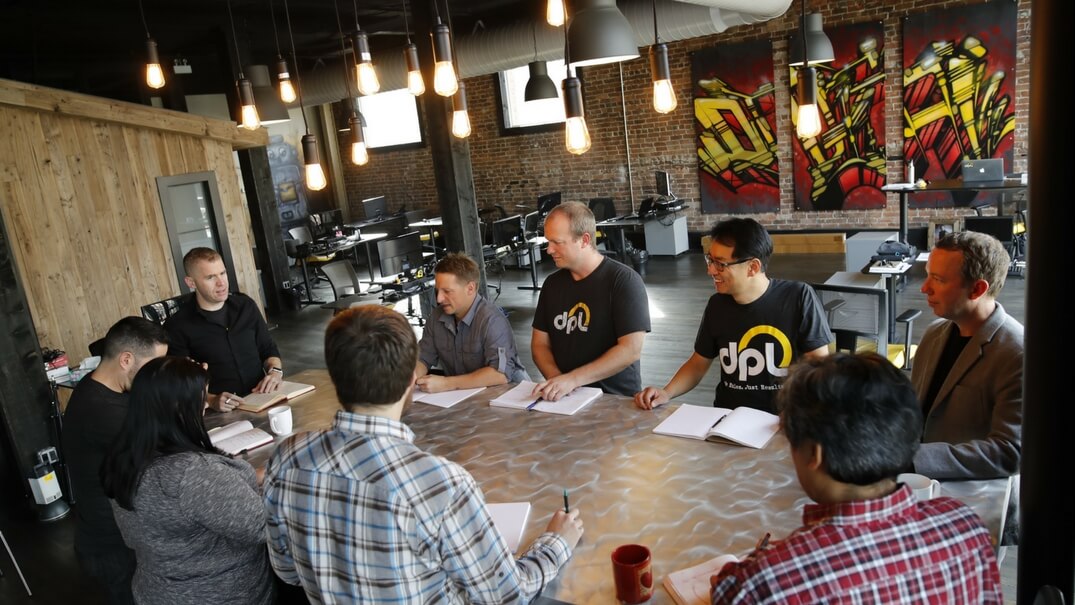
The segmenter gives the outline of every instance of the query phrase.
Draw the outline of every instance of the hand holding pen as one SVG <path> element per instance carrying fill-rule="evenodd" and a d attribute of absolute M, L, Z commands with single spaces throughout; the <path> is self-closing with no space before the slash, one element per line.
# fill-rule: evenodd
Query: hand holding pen
<path fill-rule="evenodd" d="M 546 529 L 547 532 L 556 533 L 566 541 L 570 549 L 574 549 L 579 540 L 584 532 L 583 523 L 579 516 L 579 510 L 570 510 L 566 488 L 563 493 L 564 501 L 564 510 L 556 510 Z"/>

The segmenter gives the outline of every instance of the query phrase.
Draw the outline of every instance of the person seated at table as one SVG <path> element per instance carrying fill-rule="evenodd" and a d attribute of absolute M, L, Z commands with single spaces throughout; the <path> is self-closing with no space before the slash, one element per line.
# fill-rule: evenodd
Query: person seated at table
<path fill-rule="evenodd" d="M 293 435 L 281 443 L 268 462 L 265 484 L 270 559 L 278 576 L 287 583 L 302 586 L 312 602 L 414 603 L 434 599 L 446 603 L 527 603 L 551 581 L 570 556 L 584 529 L 577 510 L 556 512 L 545 530 L 516 561 L 492 521 L 480 488 L 465 469 L 446 459 L 427 453 L 414 444 L 415 435 L 400 418 L 411 403 L 419 345 L 406 318 L 393 310 L 375 305 L 348 309 L 331 320 L 325 334 L 325 361 L 341 406 L 330 430 Z"/>
<path fill-rule="evenodd" d="M 969 506 L 945 496 L 917 502 L 909 486 L 895 482 L 897 474 L 906 468 L 918 447 L 922 415 L 910 382 L 900 370 L 877 353 L 852 354 L 840 353 L 825 358 L 805 360 L 794 365 L 777 399 L 781 412 L 781 426 L 789 442 L 792 461 L 801 487 L 815 503 L 804 505 L 802 526 L 783 539 L 761 544 L 742 560 L 725 565 L 711 580 L 713 604 L 863 602 L 914 604 L 1002 603 L 999 572 L 989 533 Z"/>
<path fill-rule="evenodd" d="M 752 218 L 735 218 L 718 222 L 710 232 L 711 242 L 704 258 L 716 291 L 710 298 L 697 333 L 693 353 L 664 387 L 649 386 L 635 394 L 635 404 L 642 409 L 652 409 L 690 391 L 697 386 L 718 357 L 721 372 L 714 399 L 714 407 L 733 408 L 744 406 L 775 412 L 774 398 L 791 363 L 800 359 L 826 356 L 832 337 L 823 308 L 814 290 L 806 283 L 768 277 L 766 271 L 773 252 L 773 242 L 765 228 Z"/>
<path fill-rule="evenodd" d="M 245 461 L 225 456 L 212 445 L 202 420 L 206 405 L 209 374 L 200 364 L 186 358 L 167 356 L 148 361 L 136 375 L 131 388 L 130 407 L 123 426 L 101 469 L 104 491 L 111 500 L 116 522 L 126 543 L 135 551 L 137 565 L 131 588 L 138 604 L 192 604 L 219 603 L 261 605 L 274 601 L 275 590 L 265 545 L 265 514 L 254 469 Z"/>
<path fill-rule="evenodd" d="M 647 292 L 641 277 L 630 268 L 601 254 L 595 247 L 596 225 L 593 213 L 583 203 L 566 202 L 552 209 L 545 220 L 544 230 L 548 245 L 547 251 L 559 269 L 547 278 L 542 287 L 534 317 L 531 343 L 533 360 L 545 379 L 535 387 L 534 394 L 554 402 L 581 386 L 592 386 L 612 394 L 631 395 L 641 387 L 640 358 L 645 335 L 651 329 Z"/>
<path fill-rule="evenodd" d="M 121 429 L 128 410 L 128 392 L 139 369 L 148 361 L 166 354 L 168 335 L 160 325 L 140 317 L 129 316 L 119 320 L 108 330 L 104 338 L 101 360 L 96 369 L 77 383 L 64 412 L 63 451 L 74 493 L 77 497 L 74 550 L 81 567 L 104 587 L 108 602 L 115 605 L 133 603 L 131 580 L 135 570 L 135 554 L 125 544 L 114 519 L 111 506 L 102 488 L 99 473 L 101 464 Z"/>
<path fill-rule="evenodd" d="M 210 375 L 210 408 L 227 413 L 243 402 L 242 396 L 251 393 L 264 393 L 278 390 L 283 377 L 282 359 L 259 308 L 251 298 L 241 293 L 229 293 L 228 275 L 220 254 L 210 248 L 198 247 L 190 250 L 184 257 L 185 284 L 194 292 L 165 323 L 169 336 L 169 355 L 190 357 L 207 365 Z"/>
<path fill-rule="evenodd" d="M 421 390 L 432 393 L 449 390 L 482 387 L 530 380 L 519 358 L 511 326 L 506 316 L 498 307 L 478 293 L 479 268 L 476 262 L 464 253 L 449 253 L 434 266 L 437 304 L 419 342 L 419 359 L 416 367 L 417 385 Z M 429 374 L 435 366 L 440 368 L 444 375 Z"/>
<path fill-rule="evenodd" d="M 990 235 L 969 231 L 949 234 L 936 243 L 926 264 L 927 276 L 921 290 L 938 319 L 925 329 L 910 376 L 922 406 L 925 420 L 921 446 L 914 459 L 914 471 L 936 479 L 985 479 L 1006 477 L 1019 472 L 1023 394 L 1024 326 L 1008 314 L 996 299 L 1005 282 L 1011 258 L 999 240 Z"/>

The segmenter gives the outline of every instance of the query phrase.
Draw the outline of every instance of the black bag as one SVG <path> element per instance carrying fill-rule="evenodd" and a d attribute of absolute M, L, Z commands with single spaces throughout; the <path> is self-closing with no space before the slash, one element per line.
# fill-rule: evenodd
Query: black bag
<path fill-rule="evenodd" d="M 875 259 L 886 260 L 902 260 L 916 256 L 917 251 L 915 247 L 909 244 L 902 242 L 892 240 L 883 242 L 879 247 Z"/>

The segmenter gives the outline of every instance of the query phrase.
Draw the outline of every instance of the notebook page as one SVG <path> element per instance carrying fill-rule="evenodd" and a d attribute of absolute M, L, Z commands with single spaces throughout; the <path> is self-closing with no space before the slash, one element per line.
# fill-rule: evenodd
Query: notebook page
<path fill-rule="evenodd" d="M 437 393 L 429 393 L 416 391 L 412 400 L 444 408 L 449 408 L 483 390 L 484 387 L 477 388 L 450 390 Z"/>
<path fill-rule="evenodd" d="M 513 553 L 518 551 L 522 537 L 532 505 L 528 502 L 515 502 L 513 503 L 488 503 L 487 507 L 494 524 L 506 541 L 509 551 Z"/>
<path fill-rule="evenodd" d="M 728 409 L 686 404 L 682 404 L 670 415 L 653 429 L 654 433 L 702 440 L 706 437 L 709 430 L 716 422 L 732 411 Z"/>
<path fill-rule="evenodd" d="M 762 449 L 779 429 L 779 417 L 773 414 L 752 408 L 746 407 L 738 407 L 709 432 L 710 434 L 733 441 L 740 444 Z"/>

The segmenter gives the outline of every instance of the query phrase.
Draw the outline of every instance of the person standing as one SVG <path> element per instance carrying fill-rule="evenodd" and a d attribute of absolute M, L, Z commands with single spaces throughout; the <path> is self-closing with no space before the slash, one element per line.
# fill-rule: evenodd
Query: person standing
<path fill-rule="evenodd" d="M 168 338 L 163 328 L 155 323 L 140 317 L 129 316 L 117 321 L 105 334 L 101 362 L 94 371 L 81 379 L 72 394 L 64 412 L 62 438 L 64 455 L 74 492 L 76 496 L 74 549 L 81 568 L 103 586 L 109 604 L 129 604 L 134 603 L 130 583 L 135 570 L 135 554 L 125 543 L 115 521 L 110 503 L 101 486 L 99 471 L 108 449 L 120 431 L 127 414 L 129 402 L 128 392 L 137 373 L 148 361 L 166 355 Z"/>
<path fill-rule="evenodd" d="M 546 218 L 544 230 L 548 245 L 547 251 L 559 270 L 548 277 L 542 287 L 534 317 L 531 343 L 533 360 L 546 380 L 535 387 L 534 394 L 554 402 L 581 386 L 596 387 L 607 393 L 631 395 L 641 387 L 640 359 L 645 335 L 651 328 L 647 291 L 641 277 L 630 268 L 601 254 L 595 247 L 596 225 L 593 213 L 582 203 L 566 202 L 552 209 Z"/>

